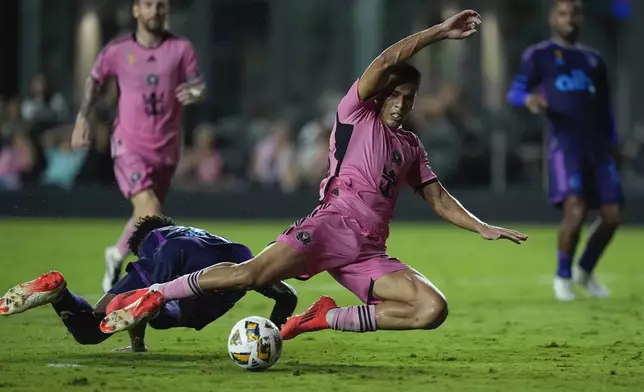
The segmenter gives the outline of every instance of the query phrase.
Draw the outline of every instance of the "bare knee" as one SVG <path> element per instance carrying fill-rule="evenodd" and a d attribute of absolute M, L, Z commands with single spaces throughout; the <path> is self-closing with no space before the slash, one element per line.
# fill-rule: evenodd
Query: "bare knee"
<path fill-rule="evenodd" d="M 564 203 L 563 220 L 563 225 L 570 229 L 576 230 L 581 228 L 586 216 L 587 211 L 585 203 L 581 200 L 577 199 L 569 199 Z"/>
<path fill-rule="evenodd" d="M 448 314 L 448 307 L 446 299 L 437 293 L 421 295 L 413 304 L 416 310 L 415 323 L 416 329 L 431 330 L 438 328 L 445 322 Z"/>
<path fill-rule="evenodd" d="M 614 205 L 616 206 L 605 206 L 600 209 L 600 213 L 602 224 L 615 230 L 621 223 L 622 218 L 621 211 L 621 207 Z"/>

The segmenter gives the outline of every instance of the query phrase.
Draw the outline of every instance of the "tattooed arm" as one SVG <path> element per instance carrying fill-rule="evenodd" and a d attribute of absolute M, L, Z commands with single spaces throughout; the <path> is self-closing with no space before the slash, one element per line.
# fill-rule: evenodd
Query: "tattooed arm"
<path fill-rule="evenodd" d="M 90 144 L 90 135 L 89 122 L 93 107 L 97 100 L 102 86 L 108 79 L 117 75 L 118 63 L 118 59 L 123 58 L 123 51 L 120 44 L 124 40 L 116 40 L 108 44 L 99 54 L 86 81 L 82 100 L 76 120 L 76 122 L 72 136 L 72 147 L 75 149 L 87 149 Z"/>
<path fill-rule="evenodd" d="M 77 149 L 87 149 L 90 145 L 90 131 L 88 117 L 100 91 L 100 83 L 92 77 L 88 77 L 85 86 L 83 99 L 77 116 L 72 136 L 72 148 Z"/>

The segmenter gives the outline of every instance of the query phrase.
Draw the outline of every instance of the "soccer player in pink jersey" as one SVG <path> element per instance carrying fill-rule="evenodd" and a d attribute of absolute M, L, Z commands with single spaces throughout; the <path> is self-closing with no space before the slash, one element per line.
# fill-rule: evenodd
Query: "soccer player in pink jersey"
<path fill-rule="evenodd" d="M 440 217 L 456 225 L 479 234 L 486 240 L 507 239 L 519 244 L 528 237 L 518 232 L 485 224 L 465 209 L 446 191 L 430 168 L 425 151 L 417 136 L 402 129 L 401 125 L 412 109 L 420 80 L 419 71 L 404 62 L 425 47 L 445 39 L 462 39 L 473 35 L 481 19 L 478 13 L 468 9 L 435 26 L 404 39 L 385 50 L 353 85 L 339 105 L 335 127 L 331 137 L 329 176 L 321 183 L 320 204 L 310 215 L 296 222 L 279 236 L 276 243 L 269 246 L 251 260 L 235 266 L 217 266 L 130 294 L 141 297 L 131 305 L 108 314 L 101 324 L 102 331 L 109 333 L 131 328 L 157 310 L 167 301 L 201 295 L 205 291 L 261 287 L 281 279 L 296 278 L 305 279 L 326 270 L 341 284 L 351 291 L 366 304 L 361 306 L 338 307 L 332 298 L 324 296 L 303 314 L 289 319 L 282 329 L 283 339 L 291 339 L 301 333 L 327 329 L 356 332 L 388 330 L 434 329 L 441 325 L 447 316 L 447 302 L 442 293 L 422 274 L 386 253 L 386 241 L 400 188 L 407 185 L 415 189 Z"/>
<path fill-rule="evenodd" d="M 104 82 L 111 77 L 116 79 L 119 91 L 118 116 L 111 141 L 115 175 L 120 189 L 124 196 L 131 200 L 134 209 L 132 217 L 127 223 L 117 244 L 105 250 L 106 270 L 103 280 L 103 289 L 105 293 L 119 280 L 122 263 L 129 253 L 127 241 L 134 229 L 134 222 L 145 216 L 159 216 L 179 159 L 181 143 L 181 118 L 182 106 L 200 101 L 204 96 L 205 84 L 201 78 L 194 48 L 188 40 L 173 35 L 165 29 L 169 6 L 168 0 L 134 0 L 133 14 L 137 21 L 137 31 L 131 35 L 113 40 L 100 53 L 86 83 L 85 96 L 78 114 L 72 138 L 72 147 L 82 149 L 89 147 L 90 133 L 88 116 Z"/>

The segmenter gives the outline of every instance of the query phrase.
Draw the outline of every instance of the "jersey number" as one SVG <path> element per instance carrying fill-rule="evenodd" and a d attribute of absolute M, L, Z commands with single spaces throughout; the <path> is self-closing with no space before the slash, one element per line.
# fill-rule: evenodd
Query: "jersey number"
<path fill-rule="evenodd" d="M 387 172 L 386 166 L 383 170 L 383 172 L 379 188 L 380 188 L 381 194 L 386 198 L 391 199 L 393 196 L 391 191 L 395 188 L 395 184 L 397 177 L 396 172 L 392 170 Z"/>

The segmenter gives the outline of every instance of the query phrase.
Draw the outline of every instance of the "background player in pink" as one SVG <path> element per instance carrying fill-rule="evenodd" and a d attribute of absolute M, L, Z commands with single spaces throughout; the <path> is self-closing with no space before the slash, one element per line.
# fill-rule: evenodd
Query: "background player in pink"
<path fill-rule="evenodd" d="M 440 24 L 404 39 L 384 51 L 369 67 L 341 101 L 331 139 L 329 176 L 321 184 L 320 205 L 308 216 L 298 221 L 279 236 L 278 240 L 252 259 L 236 266 L 224 266 L 207 269 L 179 278 L 174 281 L 129 294 L 141 297 L 135 303 L 112 313 L 103 320 L 102 330 L 108 333 L 130 328 L 169 300 L 200 295 L 203 290 L 223 290 L 246 287 L 260 287 L 283 278 L 306 278 L 325 270 L 366 304 L 362 306 L 338 307 L 330 297 L 323 297 L 304 314 L 289 319 L 282 331 L 284 339 L 291 339 L 301 333 L 330 328 L 343 331 L 364 332 L 378 329 L 391 330 L 431 329 L 441 326 L 447 315 L 447 303 L 442 293 L 423 275 L 386 253 L 386 242 L 389 232 L 389 222 L 393 216 L 399 189 L 405 185 L 415 188 L 439 216 L 456 225 L 480 234 L 484 239 L 493 240 L 502 238 L 520 243 L 528 237 L 518 232 L 485 224 L 468 212 L 443 187 L 429 167 L 425 150 L 415 135 L 402 129 L 401 124 L 412 109 L 421 76 L 415 68 L 404 63 L 422 48 L 444 39 L 461 39 L 473 35 L 480 20 L 479 14 L 468 9 Z"/>
<path fill-rule="evenodd" d="M 128 253 L 127 241 L 134 229 L 134 222 L 145 216 L 159 216 L 179 159 L 181 143 L 181 106 L 197 102 L 204 96 L 205 85 L 200 76 L 195 51 L 189 41 L 173 35 L 165 29 L 169 6 L 168 0 L 134 0 L 133 14 L 137 21 L 137 31 L 131 35 L 113 40 L 103 50 L 98 57 L 86 84 L 85 96 L 78 115 L 72 138 L 72 145 L 76 148 L 88 148 L 90 136 L 88 115 L 103 83 L 112 76 L 117 80 L 119 92 L 118 115 L 111 141 L 115 175 L 120 189 L 124 196 L 131 200 L 134 209 L 132 217 L 127 223 L 117 244 L 105 249 L 106 271 L 103 280 L 103 289 L 106 293 L 119 279 L 122 264 Z"/>

